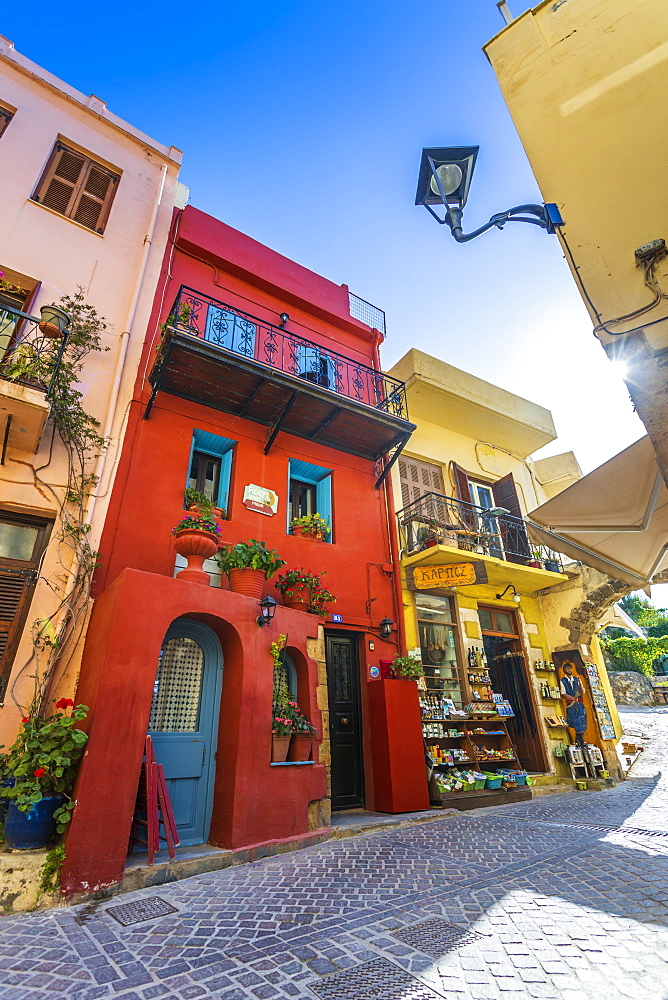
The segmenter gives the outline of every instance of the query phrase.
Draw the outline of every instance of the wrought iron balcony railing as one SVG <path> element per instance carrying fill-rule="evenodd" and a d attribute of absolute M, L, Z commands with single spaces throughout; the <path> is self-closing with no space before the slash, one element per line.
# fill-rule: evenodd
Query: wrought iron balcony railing
<path fill-rule="evenodd" d="M 0 305 L 0 379 L 30 387 L 46 393 L 49 397 L 58 374 L 67 342 L 67 332 L 62 338 L 54 339 L 43 334 L 39 329 L 40 319 L 15 309 Z"/>
<path fill-rule="evenodd" d="M 527 526 L 523 519 L 509 515 L 495 514 L 490 509 L 432 492 L 426 494 L 397 513 L 398 527 L 403 554 L 410 554 L 438 543 L 524 565 L 541 567 L 554 572 L 562 572 L 561 557 L 548 548 L 531 543 L 527 531 Z"/>
<path fill-rule="evenodd" d="M 337 394 L 403 419 L 408 420 L 405 384 L 381 372 L 191 289 L 183 287 L 180 291 L 166 324 L 168 329 L 198 338 L 229 352 L 254 361 Z"/>

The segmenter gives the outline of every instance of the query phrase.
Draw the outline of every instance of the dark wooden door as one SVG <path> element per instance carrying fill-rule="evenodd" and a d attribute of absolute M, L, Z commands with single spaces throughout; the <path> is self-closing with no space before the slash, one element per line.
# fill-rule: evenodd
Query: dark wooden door
<path fill-rule="evenodd" d="M 331 752 L 332 810 L 339 810 L 364 806 L 364 782 L 361 730 L 359 665 L 356 636 L 340 633 L 326 633 L 326 644 Z"/>

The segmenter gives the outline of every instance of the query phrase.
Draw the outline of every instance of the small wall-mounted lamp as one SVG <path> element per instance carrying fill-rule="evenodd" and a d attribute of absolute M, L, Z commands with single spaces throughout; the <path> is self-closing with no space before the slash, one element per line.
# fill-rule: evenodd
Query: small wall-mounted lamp
<path fill-rule="evenodd" d="M 479 146 L 423 148 L 415 204 L 423 205 L 440 224 L 447 224 L 455 240 L 460 243 L 467 242 L 495 227 L 502 229 L 505 224 L 512 221 L 527 222 L 536 225 L 553 234 L 556 227 L 563 225 L 563 220 L 556 204 L 550 203 L 541 205 L 531 204 L 520 205 L 492 216 L 488 222 L 471 233 L 464 234 L 462 228 L 463 210 L 467 200 L 470 184 Z M 443 206 L 444 216 L 440 217 L 432 206 Z"/>
<path fill-rule="evenodd" d="M 391 636 L 393 627 L 394 624 L 392 620 L 386 617 L 380 622 L 380 638 L 387 639 Z"/>
<path fill-rule="evenodd" d="M 289 314 L 286 312 L 282 312 L 279 317 L 280 321 L 279 326 L 280 329 L 284 329 L 286 325 L 290 318 Z"/>
<path fill-rule="evenodd" d="M 277 603 L 271 596 L 265 596 L 260 603 L 261 614 L 256 619 L 257 624 L 261 627 L 271 624 L 275 614 Z"/>
<path fill-rule="evenodd" d="M 512 599 L 516 604 L 519 604 L 521 600 L 521 596 L 517 592 L 515 587 L 513 584 L 509 584 L 504 590 L 503 592 L 495 595 L 497 600 L 503 599 L 509 590 L 512 590 L 512 593 L 508 599 Z"/>

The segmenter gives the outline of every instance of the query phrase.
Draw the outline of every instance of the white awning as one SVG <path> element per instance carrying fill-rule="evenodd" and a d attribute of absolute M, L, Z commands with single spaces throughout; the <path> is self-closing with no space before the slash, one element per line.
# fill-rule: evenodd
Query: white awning
<path fill-rule="evenodd" d="M 668 490 L 657 466 L 654 453 L 648 438 L 644 437 L 531 513 L 527 521 L 531 539 L 595 568 L 612 577 L 623 580 L 645 590 L 656 574 L 668 566 Z"/>
<path fill-rule="evenodd" d="M 619 603 L 614 603 L 605 613 L 602 618 L 598 620 L 596 628 L 597 632 L 608 626 L 626 629 L 628 631 L 632 632 L 635 636 L 646 640 L 646 636 L 643 630 L 624 610 Z"/>

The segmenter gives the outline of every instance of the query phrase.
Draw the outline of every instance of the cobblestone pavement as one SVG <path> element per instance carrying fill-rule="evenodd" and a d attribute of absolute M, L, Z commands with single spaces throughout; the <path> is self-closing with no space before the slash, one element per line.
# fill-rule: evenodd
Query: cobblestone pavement
<path fill-rule="evenodd" d="M 624 712 L 627 733 L 651 737 L 649 748 L 635 764 L 629 780 L 611 791 L 561 794 L 393 830 L 382 829 L 342 841 L 332 841 L 304 851 L 121 896 L 101 903 L 6 918 L 0 923 L 0 1000 L 41 1000 L 119 998 L 126 1000 L 266 1000 L 290 998 L 369 1000 L 524 1000 L 541 997 L 568 1000 L 668 1000 L 668 708 Z M 176 909 L 166 915 L 123 927 L 108 911 L 125 904 L 157 897 Z"/>

